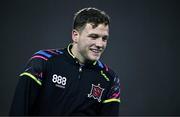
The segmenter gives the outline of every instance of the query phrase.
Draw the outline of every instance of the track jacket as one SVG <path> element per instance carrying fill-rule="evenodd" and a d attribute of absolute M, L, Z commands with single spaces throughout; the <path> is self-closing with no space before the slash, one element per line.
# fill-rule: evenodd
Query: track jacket
<path fill-rule="evenodd" d="M 70 50 L 72 46 L 71 43 L 67 48 L 63 49 L 53 49 L 41 50 L 35 53 L 28 61 L 25 69 L 20 75 L 20 76 L 13 99 L 10 111 L 10 115 L 82 115 L 86 116 L 97 115 L 118 115 L 119 110 L 120 98 L 120 80 L 112 70 L 104 64 L 98 60 L 99 61 L 85 63 L 84 65 L 80 65 L 78 61 L 72 54 Z"/>

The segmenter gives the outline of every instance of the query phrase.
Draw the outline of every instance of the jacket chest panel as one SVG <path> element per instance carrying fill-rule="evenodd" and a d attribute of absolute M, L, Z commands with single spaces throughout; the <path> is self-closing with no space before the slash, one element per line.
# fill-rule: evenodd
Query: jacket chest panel
<path fill-rule="evenodd" d="M 102 99 L 105 98 L 105 94 L 107 93 L 107 85 L 108 85 L 103 78 L 99 71 L 93 70 L 91 69 L 81 68 L 78 66 L 69 66 L 69 64 L 59 65 L 60 66 L 56 65 L 53 64 L 48 71 L 46 80 L 44 87 L 50 92 L 44 92 L 46 93 L 50 96 L 51 95 L 56 95 L 55 97 L 59 100 L 55 99 L 57 102 L 58 100 L 61 101 L 65 100 L 70 97 L 72 97 L 67 101 L 74 102 L 79 101 L 79 103 L 81 102 L 88 101 L 85 103 L 89 104 L 87 103 L 91 104 L 92 102 L 96 103 L 97 102 L 101 102 Z"/>

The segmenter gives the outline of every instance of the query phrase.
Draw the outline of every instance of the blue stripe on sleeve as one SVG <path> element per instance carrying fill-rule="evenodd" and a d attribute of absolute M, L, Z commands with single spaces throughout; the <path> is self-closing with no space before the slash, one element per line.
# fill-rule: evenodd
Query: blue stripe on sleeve
<path fill-rule="evenodd" d="M 41 50 L 35 53 L 36 54 L 40 54 L 45 56 L 49 58 L 53 55 L 51 55 L 49 54 Z"/>
<path fill-rule="evenodd" d="M 103 64 L 99 61 L 98 60 L 98 65 L 102 68 L 104 68 Z"/>
<path fill-rule="evenodd" d="M 63 54 L 63 52 L 59 50 L 56 50 L 56 52 L 60 53 L 58 54 Z"/>

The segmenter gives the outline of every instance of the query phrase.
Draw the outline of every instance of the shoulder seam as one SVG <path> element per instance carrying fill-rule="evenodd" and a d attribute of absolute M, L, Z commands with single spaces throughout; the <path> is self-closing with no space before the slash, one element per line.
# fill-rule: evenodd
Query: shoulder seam
<path fill-rule="evenodd" d="M 30 60 L 36 58 L 37 58 L 47 61 L 51 58 L 55 56 L 57 56 L 61 54 L 63 54 L 63 52 L 56 49 L 47 49 L 43 50 L 40 50 L 33 54 L 31 58 L 30 59 Z"/>

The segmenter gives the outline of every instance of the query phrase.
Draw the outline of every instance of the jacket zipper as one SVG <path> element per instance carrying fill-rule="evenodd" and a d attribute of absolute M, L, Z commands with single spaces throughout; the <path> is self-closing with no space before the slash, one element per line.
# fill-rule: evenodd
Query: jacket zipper
<path fill-rule="evenodd" d="M 82 78 L 81 77 L 82 70 L 82 66 L 81 64 L 79 68 L 79 72 L 78 79 Z"/>

